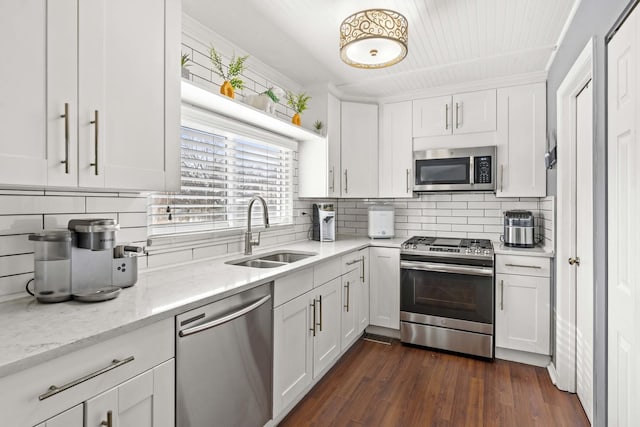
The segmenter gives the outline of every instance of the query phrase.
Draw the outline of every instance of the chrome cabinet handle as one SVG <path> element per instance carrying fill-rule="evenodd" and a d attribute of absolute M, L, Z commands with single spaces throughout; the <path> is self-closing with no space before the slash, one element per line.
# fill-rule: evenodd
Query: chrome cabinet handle
<path fill-rule="evenodd" d="M 344 172 L 345 180 L 345 194 L 348 193 L 348 171 L 346 168 Z"/>
<path fill-rule="evenodd" d="M 504 280 L 501 280 L 500 283 L 501 294 L 500 307 L 501 311 L 503 311 L 504 307 Z"/>
<path fill-rule="evenodd" d="M 344 307 L 346 310 L 346 312 L 349 312 L 349 308 L 350 290 L 350 283 L 347 281 L 346 285 L 344 286 L 346 290 L 346 305 L 344 305 Z"/>
<path fill-rule="evenodd" d="M 319 295 L 319 301 L 318 299 L 319 305 L 319 318 L 320 322 L 318 324 L 320 333 L 321 332 L 322 332 L 323 315 L 322 312 L 322 295 Z"/>
<path fill-rule="evenodd" d="M 99 370 L 82 377 L 78 379 L 72 381 L 59 387 L 54 385 L 50 386 L 47 392 L 42 394 L 38 397 L 40 401 L 44 400 L 48 398 L 71 388 L 94 378 L 100 375 L 119 367 L 131 362 L 134 361 L 134 355 L 122 360 L 114 359 L 111 364 Z"/>
<path fill-rule="evenodd" d="M 333 192 L 335 191 L 335 179 L 334 168 L 332 167 L 330 167 L 329 172 L 331 176 L 331 178 L 330 191 Z"/>
<path fill-rule="evenodd" d="M 69 125 L 69 103 L 64 103 L 64 114 L 60 115 L 60 118 L 65 118 L 65 130 L 64 128 L 65 136 L 65 160 L 61 161 L 60 163 L 65 165 L 65 173 L 69 175 L 69 146 L 70 142 Z"/>
<path fill-rule="evenodd" d="M 362 259 L 354 259 L 354 260 L 346 262 L 346 265 L 353 265 L 362 261 Z"/>
<path fill-rule="evenodd" d="M 455 124 L 457 130 L 459 127 L 459 103 L 456 102 L 456 107 L 455 109 L 456 113 L 456 117 Z"/>
<path fill-rule="evenodd" d="M 310 328 L 310 331 L 312 331 L 314 338 L 316 335 L 316 301 L 314 297 L 313 301 L 314 302 L 308 306 L 312 307 L 313 312 L 312 319 L 312 328 Z"/>
<path fill-rule="evenodd" d="M 449 107 L 448 109 L 448 104 L 449 103 L 445 104 L 445 130 L 448 130 L 448 114 Z"/>
<path fill-rule="evenodd" d="M 362 283 L 365 283 L 365 258 L 366 257 L 362 256 L 361 261 L 362 262 L 361 266 L 361 270 L 362 272 L 361 277 Z"/>
<path fill-rule="evenodd" d="M 260 299 L 247 305 L 239 310 L 206 323 L 181 330 L 178 334 L 181 337 L 185 337 L 221 325 L 244 315 L 254 310 L 271 299 L 271 295 L 266 295 Z"/>
<path fill-rule="evenodd" d="M 100 425 L 103 426 L 109 427 L 113 427 L 113 414 L 111 410 L 110 409 L 107 413 L 107 420 L 105 421 L 103 420 Z"/>
<path fill-rule="evenodd" d="M 503 170 L 503 165 L 500 165 L 500 192 L 503 192 L 503 179 L 504 175 Z"/>
<path fill-rule="evenodd" d="M 568 259 L 568 263 L 571 265 L 575 265 L 580 266 L 580 259 L 579 257 L 575 257 L 575 258 L 572 257 Z"/>
<path fill-rule="evenodd" d="M 512 267 L 524 268 L 537 269 L 542 269 L 542 267 L 540 266 L 528 265 L 524 265 L 507 263 L 506 262 L 505 266 Z M 571 262 L 570 263 L 571 265 Z"/>
<path fill-rule="evenodd" d="M 99 168 L 99 162 L 98 164 L 99 158 L 98 152 L 99 146 L 99 114 L 98 110 L 94 110 L 94 120 L 89 122 L 94 125 L 94 151 L 95 149 L 94 163 L 90 163 L 90 166 L 95 166 L 95 174 L 96 176 L 100 173 L 98 172 Z"/>
<path fill-rule="evenodd" d="M 410 191 L 410 177 L 411 173 L 409 172 L 412 170 L 408 169 L 406 171 L 406 193 L 409 193 Z"/>

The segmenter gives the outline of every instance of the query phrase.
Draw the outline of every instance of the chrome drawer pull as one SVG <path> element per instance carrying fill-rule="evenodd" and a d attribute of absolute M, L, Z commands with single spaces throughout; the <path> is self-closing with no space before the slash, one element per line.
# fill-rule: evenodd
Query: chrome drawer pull
<path fill-rule="evenodd" d="M 348 262 L 346 262 L 346 265 L 352 265 L 358 263 L 362 261 L 362 259 L 356 259 Z"/>
<path fill-rule="evenodd" d="M 47 392 L 43 394 L 38 397 L 40 401 L 44 400 L 59 393 L 69 389 L 82 383 L 92 379 L 100 375 L 119 367 L 131 362 L 134 361 L 134 355 L 122 360 L 114 359 L 109 366 L 107 366 L 99 370 L 80 378 L 70 382 L 60 387 L 53 385 L 50 386 Z"/>
<path fill-rule="evenodd" d="M 524 268 L 539 269 L 543 269 L 541 268 L 543 267 L 539 266 L 523 265 L 507 263 L 504 265 L 510 267 Z"/>
<path fill-rule="evenodd" d="M 310 328 L 310 332 L 311 330 L 314 338 L 316 335 L 316 301 L 314 297 L 313 303 L 308 305 L 312 308 L 313 312 L 312 328 Z"/>

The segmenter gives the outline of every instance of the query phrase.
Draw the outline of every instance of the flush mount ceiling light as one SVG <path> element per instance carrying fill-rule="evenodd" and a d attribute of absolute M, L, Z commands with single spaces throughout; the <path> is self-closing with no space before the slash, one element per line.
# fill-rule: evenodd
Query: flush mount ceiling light
<path fill-rule="evenodd" d="M 408 31 L 407 19 L 401 14 L 391 10 L 381 9 L 370 9 L 355 13 L 344 20 L 340 27 L 340 47 L 341 59 L 349 65 L 360 68 L 384 68 L 400 62 L 407 55 Z"/>

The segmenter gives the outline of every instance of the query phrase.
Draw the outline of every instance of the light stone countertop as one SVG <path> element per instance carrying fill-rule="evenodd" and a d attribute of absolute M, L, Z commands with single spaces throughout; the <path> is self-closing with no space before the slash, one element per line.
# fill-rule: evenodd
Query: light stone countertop
<path fill-rule="evenodd" d="M 279 250 L 290 250 L 316 252 L 315 256 L 281 267 L 265 269 L 228 265 L 224 262 L 244 257 L 241 253 L 209 260 L 200 260 L 160 269 L 142 271 L 135 286 L 123 290 L 117 299 L 96 303 L 67 302 L 42 305 L 29 296 L 0 304 L 0 378 L 74 351 L 173 316 L 273 280 L 322 261 L 370 246 L 399 247 L 406 238 L 375 240 L 364 237 L 342 238 L 335 242 L 324 242 L 304 241 L 269 247 L 254 249 L 254 255 Z"/>
<path fill-rule="evenodd" d="M 494 250 L 494 254 L 507 255 L 512 255 L 527 256 L 553 258 L 555 252 L 551 249 L 541 246 L 536 246 L 532 248 L 517 248 L 509 247 L 505 246 L 502 242 L 493 242 Z"/>

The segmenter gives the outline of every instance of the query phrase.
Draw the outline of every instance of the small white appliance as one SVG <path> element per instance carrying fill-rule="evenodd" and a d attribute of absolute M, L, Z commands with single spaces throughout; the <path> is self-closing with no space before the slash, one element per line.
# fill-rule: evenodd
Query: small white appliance
<path fill-rule="evenodd" d="M 368 214 L 368 234 L 371 239 L 382 239 L 394 237 L 394 207 L 389 205 L 374 205 L 369 207 Z"/>
<path fill-rule="evenodd" d="M 318 241 L 335 241 L 335 227 L 336 229 L 335 216 L 336 212 L 332 203 L 319 203 L 317 204 L 313 204 L 312 225 L 312 239 Z"/>

